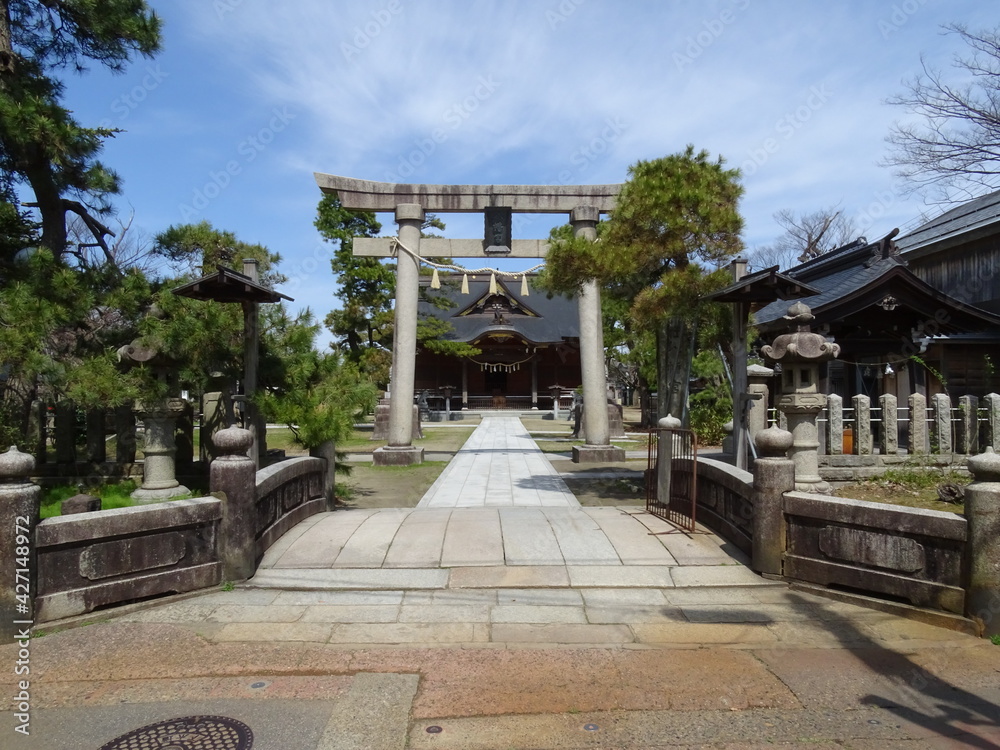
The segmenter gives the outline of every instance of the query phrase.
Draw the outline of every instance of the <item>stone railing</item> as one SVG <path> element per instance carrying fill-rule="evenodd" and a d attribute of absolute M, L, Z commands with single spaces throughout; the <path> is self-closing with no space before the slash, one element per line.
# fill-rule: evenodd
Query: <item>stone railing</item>
<path fill-rule="evenodd" d="M 764 574 L 901 601 L 926 609 L 966 616 L 982 635 L 1000 634 L 1000 460 L 991 448 L 967 461 L 975 481 L 966 488 L 965 517 L 954 514 L 796 492 L 795 463 L 785 456 L 793 441 L 790 433 L 775 427 L 759 432 L 756 442 L 760 456 L 754 466 L 753 568 Z"/>
<path fill-rule="evenodd" d="M 257 472 L 247 453 L 253 438 L 249 431 L 231 427 L 216 434 L 216 445 L 223 454 L 211 464 L 211 497 L 171 501 L 145 506 L 71 514 L 38 521 L 41 489 L 29 479 L 35 467 L 33 458 L 14 449 L 0 455 L 0 519 L 12 533 L 14 543 L 0 548 L 0 569 L 5 576 L 0 587 L 0 627 L 9 628 L 16 621 L 44 622 L 89 612 L 95 609 L 213 586 L 224 580 L 236 581 L 251 577 L 268 546 L 304 517 L 329 509 L 334 497 L 326 483 L 327 463 L 323 458 L 305 457 L 285 461 Z"/>
<path fill-rule="evenodd" d="M 297 457 L 275 464 L 256 473 L 256 509 L 257 527 L 255 533 L 256 563 L 260 560 L 268 548 L 283 534 L 302 520 L 312 515 L 329 509 L 324 489 L 325 460 L 315 457 Z"/>
<path fill-rule="evenodd" d="M 698 520 L 750 555 L 753 568 L 766 576 L 802 582 L 912 605 L 917 616 L 938 618 L 932 621 L 989 636 L 1000 634 L 1000 457 L 991 448 L 967 461 L 975 481 L 966 488 L 965 515 L 838 498 L 796 490 L 796 464 L 787 455 L 794 441 L 791 433 L 774 426 L 759 432 L 755 441 L 759 455 L 752 475 L 720 462 L 699 457 L 697 469 Z M 684 462 L 675 462 L 674 473 Z"/>
<path fill-rule="evenodd" d="M 903 599 L 916 606 L 963 614 L 965 605 L 962 566 L 967 537 L 967 519 L 952 513 L 917 509 L 789 491 L 784 496 L 782 507 L 786 526 L 786 537 L 783 567 L 783 576 L 825 586 L 840 587 Z"/>
<path fill-rule="evenodd" d="M 217 498 L 199 498 L 158 504 L 53 517 L 40 522 L 35 532 L 38 576 L 35 602 L 37 622 L 49 621 L 92 611 L 101 607 L 217 585 L 222 579 L 222 568 L 218 554 L 218 537 L 223 505 Z"/>
<path fill-rule="evenodd" d="M 724 462 L 706 458 L 698 458 L 696 475 L 697 487 L 697 520 L 718 533 L 749 556 L 752 548 L 752 526 L 753 510 L 752 499 L 753 475 Z M 675 462 L 673 472 L 684 472 L 686 462 Z"/>

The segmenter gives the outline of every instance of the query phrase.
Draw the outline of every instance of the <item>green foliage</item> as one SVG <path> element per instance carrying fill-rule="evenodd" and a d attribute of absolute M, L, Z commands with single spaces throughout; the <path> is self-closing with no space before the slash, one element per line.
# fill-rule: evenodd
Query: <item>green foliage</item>
<path fill-rule="evenodd" d="M 102 510 L 107 510 L 134 506 L 135 502 L 131 497 L 131 493 L 137 489 L 137 484 L 132 478 L 121 481 L 83 487 L 72 485 L 58 485 L 45 490 L 41 501 L 40 518 L 47 518 L 61 515 L 61 502 L 80 493 L 90 494 L 101 498 L 102 504 Z"/>
<path fill-rule="evenodd" d="M 917 490 L 933 488 L 946 482 L 964 485 L 969 483 L 970 479 L 967 475 L 963 475 L 953 471 L 945 471 L 922 467 L 910 466 L 902 466 L 904 467 L 887 469 L 878 476 L 877 481 L 890 483 L 908 490 Z"/>
<path fill-rule="evenodd" d="M 733 407 L 730 389 L 726 380 L 722 361 L 717 352 L 711 349 L 703 349 L 694 357 L 692 365 L 692 376 L 703 382 L 704 387 L 690 396 L 690 425 L 698 436 L 699 443 L 706 445 L 719 445 L 727 434 L 723 426 L 733 419 Z"/>
<path fill-rule="evenodd" d="M 77 212 L 100 243 L 108 232 L 92 215 L 109 211 L 108 196 L 119 191 L 118 177 L 97 160 L 104 139 L 113 136 L 118 130 L 83 127 L 61 103 L 65 85 L 52 76 L 66 67 L 81 72 L 88 61 L 95 61 L 118 73 L 135 54 L 152 55 L 159 47 L 159 19 L 142 0 L 108 0 L 97 3 L 90 0 L 8 0 L 0 12 L 0 190 L 9 195 L 16 186 L 25 185 L 33 192 L 41 220 L 40 243 L 59 258 L 67 248 L 66 211 Z"/>
<path fill-rule="evenodd" d="M 259 405 L 263 414 L 271 421 L 287 424 L 299 444 L 307 448 L 315 448 L 327 441 L 342 442 L 351 434 L 354 424 L 375 407 L 378 395 L 376 386 L 338 352 L 319 353 L 312 349 L 312 342 L 319 329 L 307 310 L 293 320 L 287 318 L 269 327 L 265 334 L 268 356 L 272 361 L 273 368 L 265 368 L 262 357 L 262 375 L 266 371 L 268 385 L 260 395 Z"/>
<path fill-rule="evenodd" d="M 993 645 L 997 645 L 1000 646 L 1000 634 L 995 634 L 991 636 L 990 637 L 990 641 Z"/>
<path fill-rule="evenodd" d="M 121 274 L 110 268 L 73 269 L 43 249 L 12 268 L 0 290 L 0 346 L 6 378 L 0 389 L 2 434 L 22 447 L 29 405 L 34 398 L 74 397 L 81 407 L 118 405 L 154 388 L 152 376 L 142 366 L 124 374 L 117 366 L 116 349 L 134 339 L 151 290 L 145 278 L 136 270 Z"/>
<path fill-rule="evenodd" d="M 331 267 L 338 285 L 335 297 L 341 302 L 341 308 L 330 313 L 324 322 L 354 361 L 361 364 L 365 350 L 381 346 L 383 338 L 391 335 L 392 315 L 392 303 L 395 286 L 395 265 L 373 257 L 357 257 L 353 255 L 353 238 L 358 237 L 375 237 L 381 230 L 381 225 L 370 212 L 355 212 L 344 209 L 336 195 L 326 193 L 319 202 L 315 225 L 326 241 L 336 243 Z"/>
<path fill-rule="evenodd" d="M 273 286 L 288 280 L 274 269 L 281 260 L 281 256 L 261 245 L 240 241 L 233 232 L 215 229 L 208 220 L 196 224 L 174 225 L 156 236 L 153 252 L 167 259 L 181 275 L 195 277 L 214 272 L 217 266 L 224 266 L 242 272 L 244 259 L 258 260 L 259 281 L 266 286 Z"/>

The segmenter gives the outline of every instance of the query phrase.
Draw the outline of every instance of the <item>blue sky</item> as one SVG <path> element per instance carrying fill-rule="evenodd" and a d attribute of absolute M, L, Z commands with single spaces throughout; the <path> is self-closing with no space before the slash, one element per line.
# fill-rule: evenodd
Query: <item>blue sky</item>
<path fill-rule="evenodd" d="M 135 211 L 135 228 L 150 236 L 174 224 L 205 221 L 281 253 L 293 308 L 308 306 L 321 318 L 335 306 L 329 249 L 312 226 L 318 194 L 313 171 L 382 181 L 478 184 L 615 183 L 625 181 L 629 164 L 682 151 L 688 142 L 742 169 L 745 195 L 741 204 L 747 248 L 772 242 L 781 230 L 772 218 L 776 210 L 810 211 L 838 204 L 870 239 L 937 211 L 877 163 L 886 155 L 885 134 L 907 114 L 882 102 L 920 71 L 920 57 L 943 69 L 963 47 L 957 37 L 942 34 L 941 24 L 958 21 L 977 29 L 997 24 L 993 3 L 950 0 L 811 2 L 736 0 L 705 2 L 622 0 L 377 0 L 370 2 L 306 0 L 152 0 L 163 21 L 163 51 L 153 60 L 138 60 L 117 77 L 94 67 L 83 76 L 67 76 L 67 102 L 82 123 L 123 128 L 101 157 L 123 177 L 122 212 Z M 445 215 L 446 237 L 482 237 L 480 215 Z M 517 224 L 517 238 L 545 237 L 555 219 L 540 215 Z M 384 216 L 385 234 L 395 229 L 390 216 Z"/>

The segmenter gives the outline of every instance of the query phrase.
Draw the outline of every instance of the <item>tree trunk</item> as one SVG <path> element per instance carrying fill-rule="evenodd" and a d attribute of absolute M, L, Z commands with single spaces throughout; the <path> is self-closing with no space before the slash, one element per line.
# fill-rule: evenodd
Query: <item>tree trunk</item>
<path fill-rule="evenodd" d="M 694 350 L 696 326 L 683 318 L 671 317 L 662 322 L 657 332 L 658 393 L 657 406 L 657 417 L 661 418 L 670 415 L 681 420 L 685 426 L 688 422 L 688 397 L 690 373 Z"/>

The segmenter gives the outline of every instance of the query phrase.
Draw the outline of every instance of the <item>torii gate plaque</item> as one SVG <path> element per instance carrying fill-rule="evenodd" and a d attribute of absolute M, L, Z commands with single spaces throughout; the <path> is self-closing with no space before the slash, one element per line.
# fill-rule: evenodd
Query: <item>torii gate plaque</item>
<path fill-rule="evenodd" d="M 598 217 L 612 210 L 621 185 L 517 186 L 399 184 L 383 183 L 318 173 L 314 176 L 321 191 L 338 195 L 342 206 L 348 209 L 395 213 L 400 243 L 411 252 L 398 252 L 388 446 L 375 451 L 374 462 L 380 465 L 405 465 L 423 461 L 423 449 L 412 446 L 412 410 L 414 386 L 419 269 L 419 258 L 545 257 L 549 245 L 545 240 L 515 240 L 495 224 L 513 213 L 568 213 L 576 236 L 595 240 Z M 585 445 L 573 449 L 573 460 L 578 462 L 624 461 L 624 450 L 610 444 L 600 293 L 596 282 L 586 283 L 578 296 L 580 347 L 585 416 Z M 483 239 L 458 240 L 420 237 L 425 213 L 487 213 L 487 231 Z M 354 255 L 385 257 L 392 255 L 392 238 L 356 238 L 354 244 Z M 497 246 L 498 241 L 510 242 L 508 246 Z"/>

